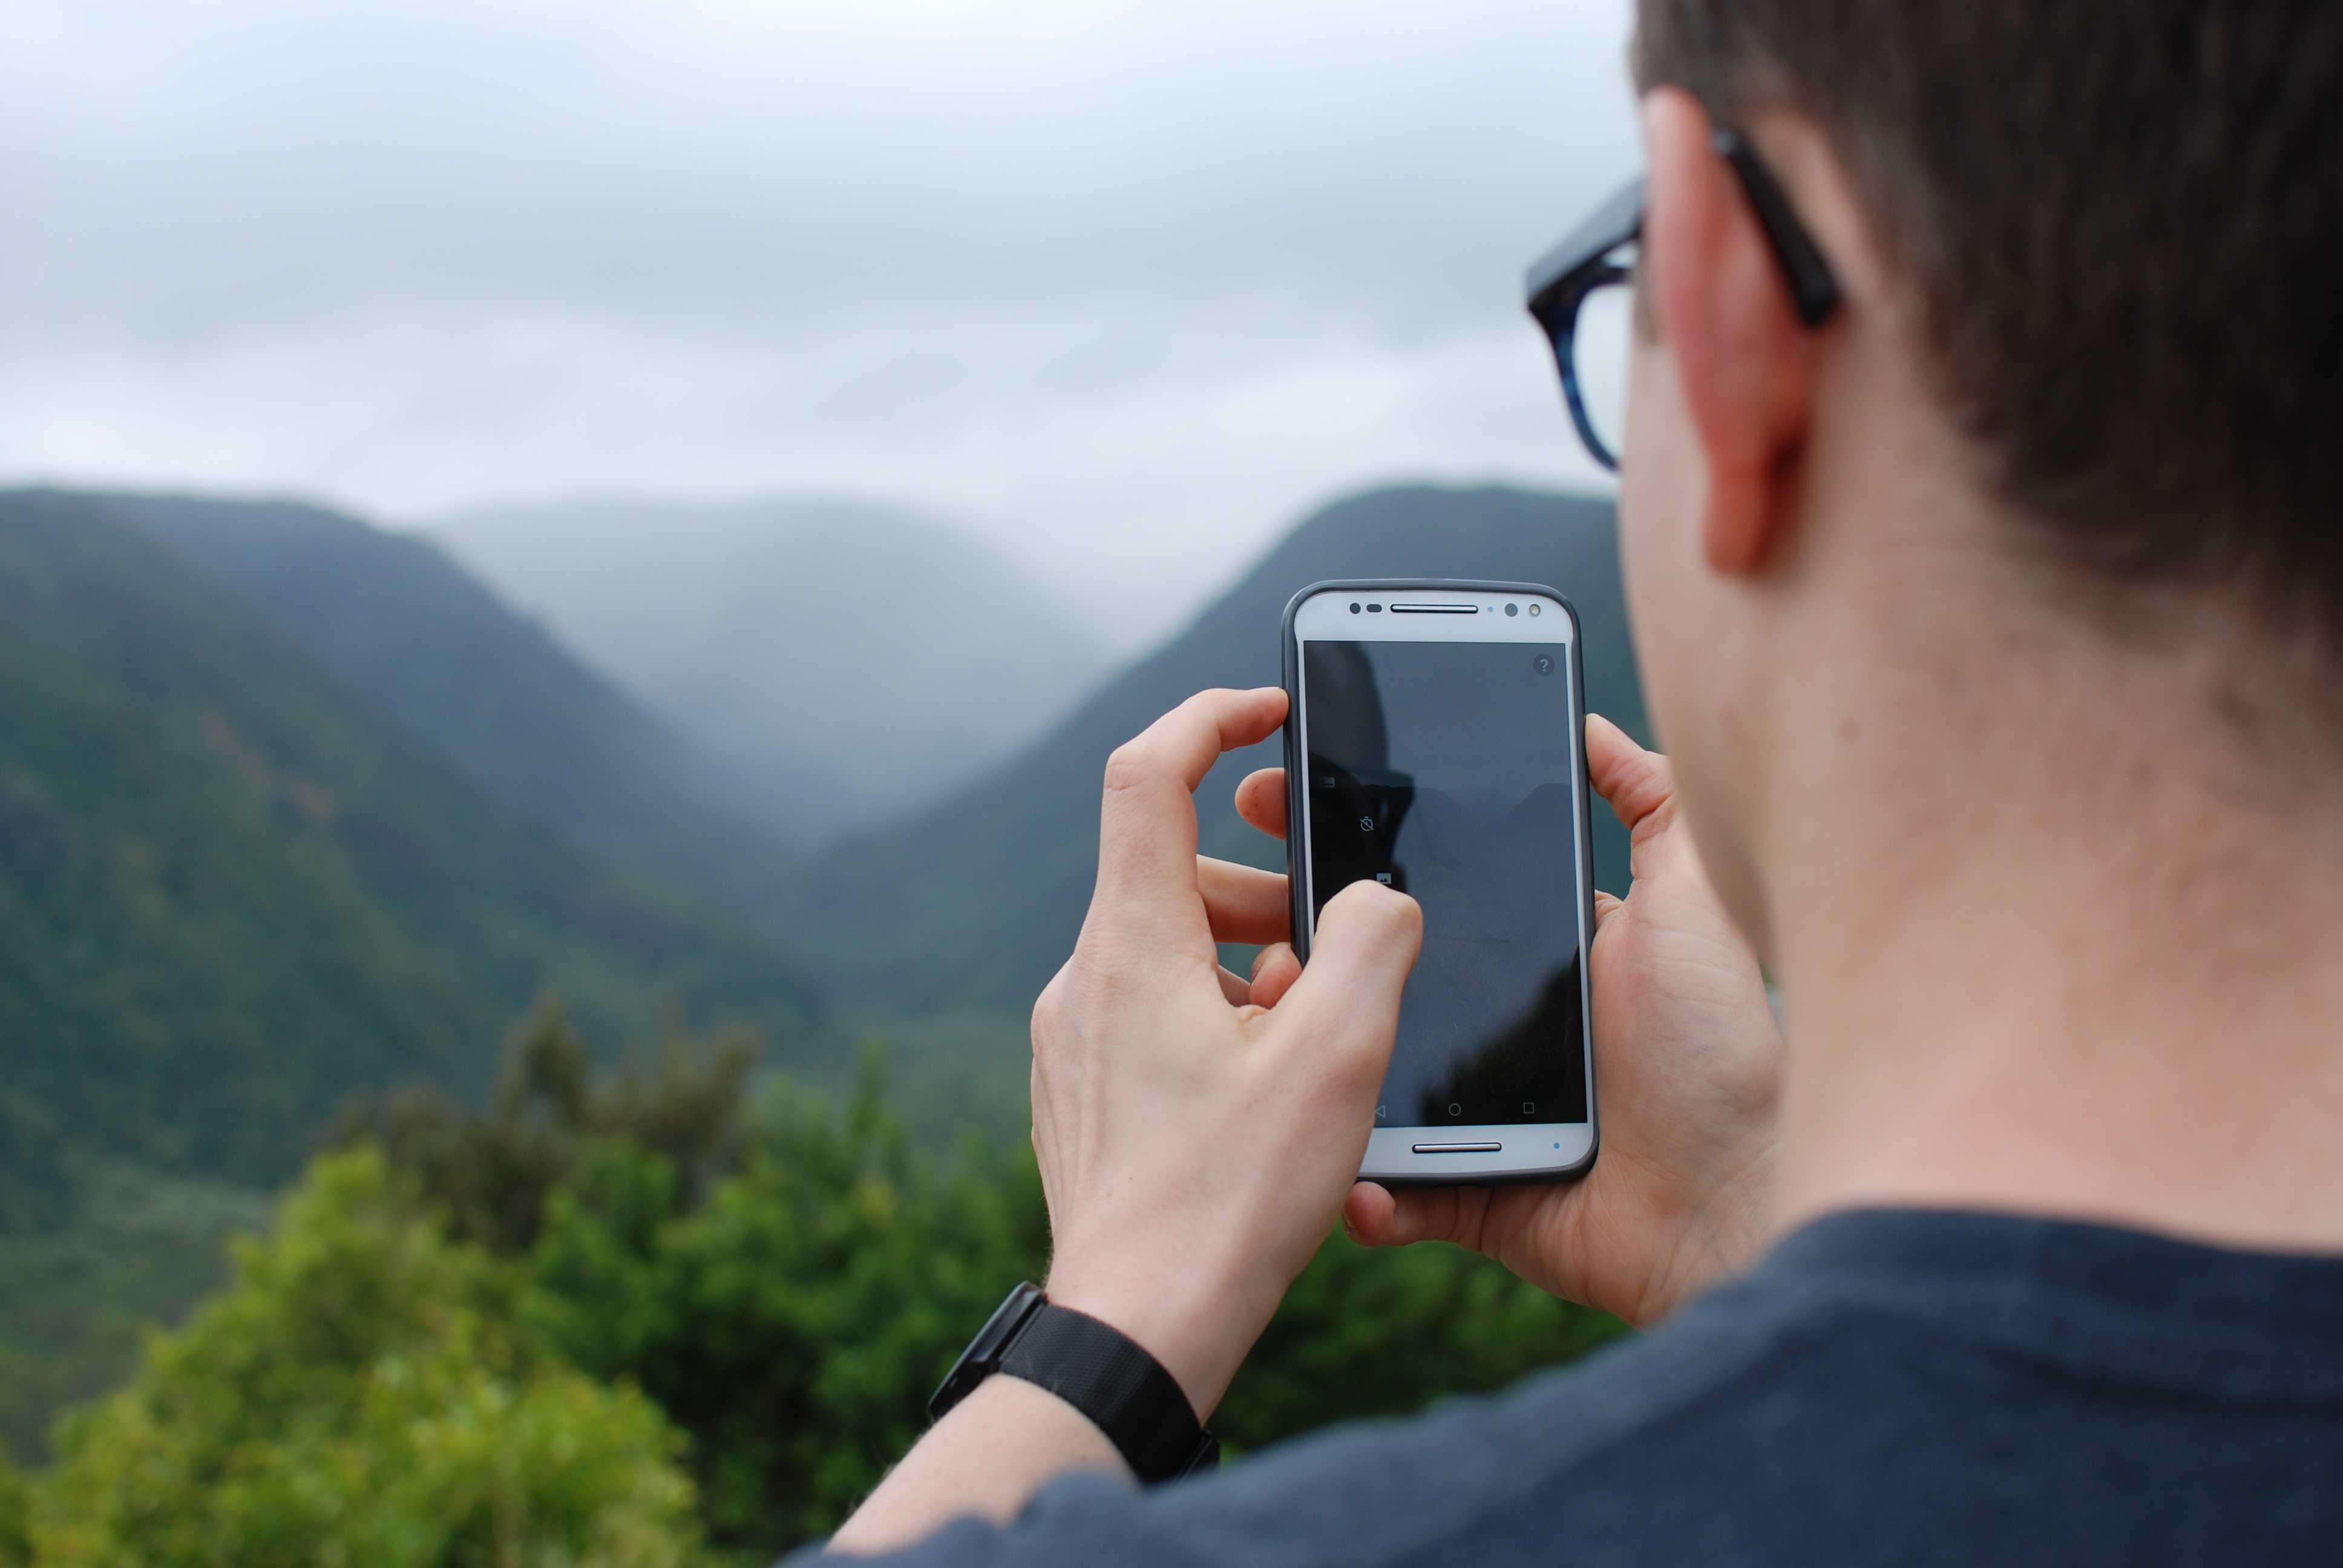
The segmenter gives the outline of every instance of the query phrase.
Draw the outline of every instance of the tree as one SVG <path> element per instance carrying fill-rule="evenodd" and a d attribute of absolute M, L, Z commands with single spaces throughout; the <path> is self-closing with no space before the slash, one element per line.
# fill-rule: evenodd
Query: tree
<path fill-rule="evenodd" d="M 700 1526 L 719 1551 L 769 1556 L 834 1528 L 920 1432 L 933 1386 L 1011 1283 L 1045 1277 L 1047 1216 L 1030 1149 L 968 1144 L 950 1161 L 920 1156 L 887 1107 L 880 1055 L 867 1051 L 858 1091 L 840 1111 L 778 1082 L 744 1111 L 739 1093 L 744 1047 L 708 1049 L 674 1030 L 653 1071 L 599 1075 L 558 1010 L 543 1010 L 512 1039 L 488 1109 L 411 1099 L 376 1113 L 393 1167 L 458 1241 L 402 1220 L 404 1254 L 376 1258 L 380 1294 L 423 1289 L 415 1303 L 479 1302 L 467 1310 L 488 1330 L 464 1353 L 506 1379 L 583 1374 L 644 1397 L 685 1433 Z M 1450 1393 L 1494 1389 L 1534 1369 L 1568 1360 L 1620 1331 L 1614 1322 L 1554 1301 L 1485 1261 L 1447 1248 L 1372 1253 L 1337 1238 L 1302 1275 L 1214 1420 L 1232 1449 L 1256 1449 L 1339 1420 L 1403 1413 Z M 640 1397 L 597 1392 L 612 1404 L 572 1411 L 576 1431 L 653 1462 Z M 298 1396 L 335 1409 L 336 1388 L 377 1352 L 363 1345 L 317 1351 L 318 1382 Z M 389 1444 L 368 1465 L 415 1464 L 395 1432 L 363 1427 L 348 1442 Z M 459 1318 L 413 1325 L 411 1358 L 458 1333 Z M 311 1183 L 354 1180 L 329 1160 Z M 275 1247 L 296 1231 L 289 1211 Z"/>
<path fill-rule="evenodd" d="M 689 1563 L 699 1550 L 692 1487 L 679 1465 L 684 1441 L 642 1394 L 598 1385 L 513 1331 L 518 1287 L 508 1266 L 441 1234 L 374 1150 L 323 1157 L 284 1206 L 269 1238 L 239 1244 L 235 1282 L 177 1334 L 155 1334 L 129 1386 L 63 1424 L 57 1468 L 35 1488 L 29 1536 L 42 1564 L 348 1564 L 396 1568 L 519 1563 L 656 1568 Z"/>
<path fill-rule="evenodd" d="M 587 1149 L 598 1141 L 622 1140 L 667 1158 L 681 1178 L 677 1199 L 694 1201 L 711 1181 L 738 1164 L 746 1081 L 761 1050 L 754 1034 L 735 1030 L 702 1041 L 669 1018 L 656 1057 L 647 1069 L 596 1075 L 584 1042 L 558 999 L 547 998 L 507 1039 L 486 1115 L 437 1089 L 409 1089 L 356 1101 L 345 1111 L 328 1142 L 343 1147 L 378 1142 L 442 1212 L 454 1236 L 507 1254 L 525 1251 L 538 1233 L 548 1195 L 573 1176 Z"/>
<path fill-rule="evenodd" d="M 694 1467 L 711 1537 L 723 1545 L 772 1551 L 828 1533 L 924 1428 L 926 1397 L 972 1331 L 1019 1277 L 1039 1278 L 1046 1254 L 1046 1219 L 1030 1155 L 1008 1160 L 972 1146 L 949 1169 L 913 1159 L 900 1126 L 885 1112 L 874 1059 L 845 1117 L 781 1089 L 754 1116 L 744 1166 L 695 1206 L 678 1202 L 680 1180 L 671 1160 L 624 1142 L 601 1145 L 575 1186 L 556 1193 L 530 1256 L 533 1325 L 562 1356 L 601 1376 L 632 1378 L 694 1437 Z"/>
<path fill-rule="evenodd" d="M 679 1176 L 667 1160 L 624 1142 L 602 1145 L 572 1185 L 553 1194 L 529 1260 L 532 1328 L 566 1358 L 602 1377 L 633 1379 L 694 1437 L 693 1464 L 711 1538 L 724 1546 L 772 1552 L 830 1532 L 926 1427 L 925 1401 L 972 1332 L 1016 1280 L 1044 1278 L 1047 1215 L 1030 1151 L 967 1147 L 950 1166 L 916 1158 L 885 1105 L 875 1057 L 845 1117 L 780 1091 L 749 1119 L 743 1167 L 695 1206 L 679 1201 Z M 1232 1448 L 1255 1449 L 1340 1420 L 1404 1413 L 1445 1395 L 1499 1388 L 1528 1372 L 1572 1359 L 1621 1331 L 1615 1321 L 1560 1302 L 1489 1262 L 1448 1248 L 1373 1253 L 1337 1237 L 1302 1275 L 1214 1420 Z"/>

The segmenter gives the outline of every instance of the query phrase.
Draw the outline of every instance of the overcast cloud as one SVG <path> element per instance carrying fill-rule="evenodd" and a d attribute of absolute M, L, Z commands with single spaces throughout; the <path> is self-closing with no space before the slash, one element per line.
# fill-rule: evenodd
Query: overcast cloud
<path fill-rule="evenodd" d="M 1517 307 L 1521 266 L 1634 165 L 1634 128 L 1624 67 L 1629 0 L 1092 4 L 1024 0 L 10 0 L 0 11 L 0 474 L 312 492 L 405 523 L 478 503 L 623 490 L 712 498 L 811 487 L 917 502 L 1002 540 L 1083 597 L 1128 641 L 1154 633 L 1244 565 L 1302 507 L 1363 482 L 1413 474 L 1594 483 L 1569 441 L 1543 350 Z"/>

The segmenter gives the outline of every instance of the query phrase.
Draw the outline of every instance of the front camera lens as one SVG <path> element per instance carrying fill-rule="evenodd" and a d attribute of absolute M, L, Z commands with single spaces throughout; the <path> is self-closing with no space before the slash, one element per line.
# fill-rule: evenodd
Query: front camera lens
<path fill-rule="evenodd" d="M 1353 602 L 1349 606 L 1350 613 L 1355 615 L 1360 613 L 1362 608 L 1359 603 Z"/>
<path fill-rule="evenodd" d="M 1505 614 L 1509 617 L 1517 617 L 1519 613 L 1519 605 L 1510 603 L 1505 606 Z"/>

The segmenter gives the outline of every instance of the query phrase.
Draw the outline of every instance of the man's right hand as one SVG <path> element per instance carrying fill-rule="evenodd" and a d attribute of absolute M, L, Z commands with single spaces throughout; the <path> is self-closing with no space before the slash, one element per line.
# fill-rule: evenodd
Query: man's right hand
<path fill-rule="evenodd" d="M 1361 1242 L 1385 1247 L 1436 1239 L 1480 1251 L 1554 1293 L 1646 1325 L 1754 1257 L 1766 1232 L 1775 1141 L 1775 1105 L 1784 1046 L 1755 954 L 1720 906 L 1677 809 L 1669 765 L 1599 716 L 1587 720 L 1586 747 L 1591 781 L 1632 834 L 1634 885 L 1626 900 L 1598 893 L 1592 982 L 1601 1149 L 1586 1179 L 1559 1185 L 1390 1190 L 1368 1181 L 1355 1185 L 1344 1208 L 1345 1225 Z M 1252 825 L 1282 837 L 1286 820 L 1282 769 L 1253 773 L 1238 789 L 1238 810 Z M 1255 968 L 1252 1001 L 1272 1006 L 1301 970 L 1288 946 L 1266 949 Z"/>

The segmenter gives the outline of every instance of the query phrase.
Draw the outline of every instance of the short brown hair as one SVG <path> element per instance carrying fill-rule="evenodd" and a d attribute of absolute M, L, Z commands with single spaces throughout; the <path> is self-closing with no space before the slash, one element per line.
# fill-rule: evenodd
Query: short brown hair
<path fill-rule="evenodd" d="M 1726 121 L 1775 107 L 1804 112 L 1829 138 L 1890 261 L 1914 289 L 1938 394 L 1986 457 L 1998 492 L 2035 522 L 2034 540 L 2113 583 L 2233 586 L 2343 646 L 2343 5 L 2328 0 L 1641 0 L 1635 69 L 1643 86 L 1684 86 Z"/>

